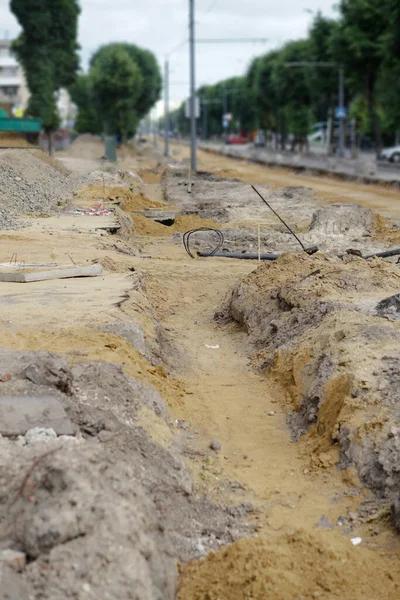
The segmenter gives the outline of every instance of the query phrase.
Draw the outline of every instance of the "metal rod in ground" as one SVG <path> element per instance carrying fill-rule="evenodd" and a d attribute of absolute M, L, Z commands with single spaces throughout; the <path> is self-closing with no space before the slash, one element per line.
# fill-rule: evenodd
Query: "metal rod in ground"
<path fill-rule="evenodd" d="M 279 215 L 263 197 L 257 189 L 256 189 L 253 184 L 251 187 L 258 195 L 268 207 L 290 232 L 298 242 L 304 251 L 308 252 L 307 251 L 305 247 L 301 241 L 294 232 L 289 226 Z"/>
<path fill-rule="evenodd" d="M 164 80 L 164 155 L 167 156 L 169 155 L 169 63 L 168 59 L 165 59 Z"/>
<path fill-rule="evenodd" d="M 258 262 L 261 262 L 261 251 L 260 234 L 260 224 L 258 224 Z"/>
<path fill-rule="evenodd" d="M 195 93 L 195 21 L 194 17 L 195 11 L 195 0 L 189 0 L 189 21 L 190 41 L 189 45 L 190 49 L 190 120 L 191 142 L 191 169 L 196 172 L 196 118 Z"/>

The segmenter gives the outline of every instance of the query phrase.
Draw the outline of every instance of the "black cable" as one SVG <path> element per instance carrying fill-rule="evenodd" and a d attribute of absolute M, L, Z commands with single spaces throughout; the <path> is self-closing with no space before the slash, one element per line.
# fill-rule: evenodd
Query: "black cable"
<path fill-rule="evenodd" d="M 216 253 L 222 248 L 224 241 L 224 237 L 221 231 L 217 229 L 207 227 L 198 228 L 194 229 L 188 231 L 183 234 L 183 244 L 186 251 L 189 256 L 194 259 L 195 257 L 190 249 L 190 237 L 194 234 L 198 232 L 205 231 L 211 231 L 216 233 L 218 237 L 218 242 L 214 249 L 207 255 L 212 256 Z"/>

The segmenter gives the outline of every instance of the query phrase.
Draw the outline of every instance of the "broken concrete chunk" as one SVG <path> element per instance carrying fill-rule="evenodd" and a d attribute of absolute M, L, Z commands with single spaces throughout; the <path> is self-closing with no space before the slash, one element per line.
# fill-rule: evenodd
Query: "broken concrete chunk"
<path fill-rule="evenodd" d="M 28 430 L 25 436 L 25 440 L 28 445 L 39 442 L 48 442 L 46 441 L 57 439 L 57 435 L 53 428 L 44 428 L 36 427 Z"/>
<path fill-rule="evenodd" d="M 18 574 L 3 562 L 0 561 L 0 600 L 29 600 L 31 596 L 28 592 L 26 585 Z"/>
<path fill-rule="evenodd" d="M 17 396 L 11 397 L 0 397 L 0 434 L 7 436 L 14 436 L 25 435 L 27 431 L 36 428 L 53 429 L 56 434 L 73 435 L 74 429 L 61 404 L 56 398 L 50 397 Z"/>
<path fill-rule="evenodd" d="M 210 449 L 216 451 L 214 452 L 219 452 L 221 449 L 221 443 L 216 440 L 212 440 L 209 445 Z"/>
<path fill-rule="evenodd" d="M 4 563 L 15 571 L 19 572 L 23 570 L 25 566 L 26 560 L 26 556 L 24 552 L 16 551 L 11 549 L 7 549 L 0 552 L 0 563 Z"/>

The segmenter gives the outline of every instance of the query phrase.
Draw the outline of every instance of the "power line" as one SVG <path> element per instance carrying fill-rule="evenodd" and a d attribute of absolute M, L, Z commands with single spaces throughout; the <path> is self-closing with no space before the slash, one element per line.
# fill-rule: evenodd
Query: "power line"
<path fill-rule="evenodd" d="M 186 37 L 181 43 L 174 47 L 171 51 L 166 54 L 166 56 L 170 57 L 171 55 L 176 53 L 181 49 L 188 43 L 188 39 Z"/>
<path fill-rule="evenodd" d="M 196 43 L 266 43 L 269 41 L 268 38 L 201 38 L 196 40 Z"/>
<path fill-rule="evenodd" d="M 211 12 L 215 7 L 219 0 L 213 0 L 209 6 L 200 16 L 205 16 Z"/>

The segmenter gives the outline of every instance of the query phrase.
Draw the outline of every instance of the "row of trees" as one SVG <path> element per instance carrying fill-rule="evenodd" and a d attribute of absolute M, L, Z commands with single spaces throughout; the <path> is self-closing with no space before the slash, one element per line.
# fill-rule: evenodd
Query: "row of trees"
<path fill-rule="evenodd" d="M 14 43 L 13 49 L 25 71 L 31 98 L 25 114 L 42 119 L 44 130 L 48 133 L 55 131 L 60 125 L 56 102 L 56 92 L 61 88 L 67 88 L 79 109 L 77 128 L 78 132 L 90 132 L 94 134 L 109 133 L 125 138 L 134 135 L 139 122 L 148 112 L 160 96 L 162 82 L 159 67 L 153 54 L 132 44 L 116 42 L 102 47 L 91 57 L 89 74 L 78 74 L 79 65 L 77 33 L 80 10 L 78 0 L 11 0 L 10 7 L 22 27 L 22 33 Z"/>
<path fill-rule="evenodd" d="M 203 86 L 197 91 L 204 111 L 199 126 L 202 132 L 210 135 L 221 134 L 223 109 L 233 114 L 232 127 L 246 132 L 259 128 L 276 132 L 283 146 L 288 132 L 300 141 L 306 138 L 311 122 L 326 121 L 329 114 L 334 115 L 334 107 L 338 105 L 338 72 L 342 67 L 345 77 L 346 105 L 349 109 L 349 116 L 356 119 L 358 131 L 367 135 L 381 148 L 383 138 L 388 142 L 400 127 L 400 0 L 340 0 L 338 7 L 338 19 L 327 18 L 318 13 L 313 20 L 307 39 L 287 43 L 280 50 L 269 52 L 253 60 L 244 76 L 226 80 L 211 86 Z M 184 117 L 184 110 L 181 106 L 172 116 L 172 123 L 183 133 L 187 132 L 188 124 Z M 289 65 L 298 62 L 310 63 L 302 66 Z"/>

